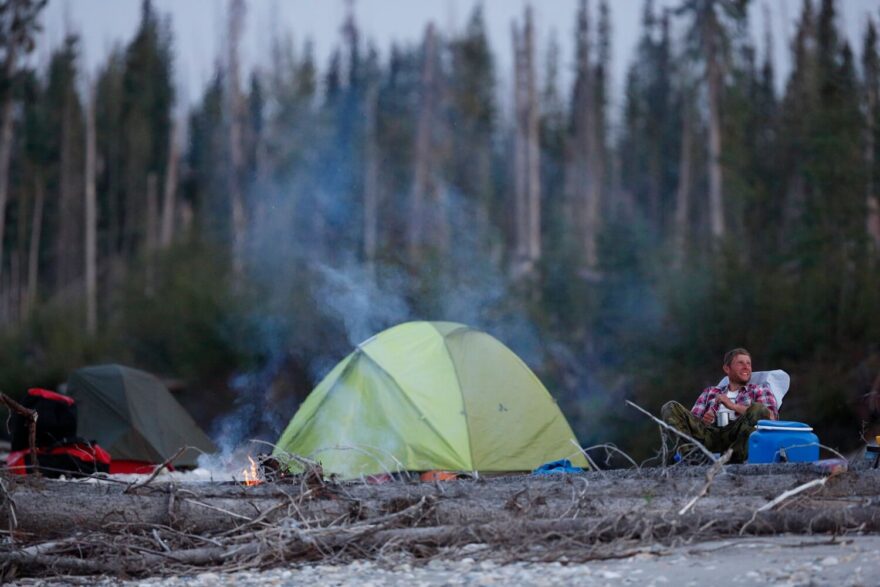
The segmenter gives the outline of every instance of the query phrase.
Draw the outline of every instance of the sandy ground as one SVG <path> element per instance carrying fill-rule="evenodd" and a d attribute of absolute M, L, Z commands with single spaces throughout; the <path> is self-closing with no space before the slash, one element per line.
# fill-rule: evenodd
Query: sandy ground
<path fill-rule="evenodd" d="M 717 541 L 668 549 L 660 548 L 618 560 L 569 565 L 564 562 L 500 564 L 488 561 L 478 562 L 464 554 L 459 560 L 434 560 L 426 564 L 403 562 L 388 564 L 360 561 L 341 566 L 320 565 L 295 568 L 280 568 L 262 572 L 216 573 L 212 572 L 168 578 L 125 582 L 114 579 L 57 578 L 49 580 L 21 580 L 18 585 L 88 585 L 93 586 L 126 585 L 146 587 L 290 585 L 355 586 L 404 585 L 411 586 L 465 585 L 470 586 L 507 585 L 545 586 L 558 585 L 601 586 L 636 585 L 649 587 L 674 586 L 732 585 L 817 586 L 832 585 L 839 587 L 880 585 L 880 536 L 851 535 L 832 539 L 825 537 L 785 536 Z"/>

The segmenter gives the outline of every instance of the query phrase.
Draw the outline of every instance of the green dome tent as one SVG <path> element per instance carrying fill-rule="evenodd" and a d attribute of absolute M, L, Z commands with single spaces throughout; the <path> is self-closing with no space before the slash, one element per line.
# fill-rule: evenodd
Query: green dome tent
<path fill-rule="evenodd" d="M 77 435 L 96 442 L 111 454 L 114 460 L 160 463 L 173 456 L 180 447 L 189 446 L 208 453 L 216 452 L 215 445 L 171 394 L 161 381 L 149 373 L 118 365 L 111 364 L 81 368 L 70 376 L 66 392 L 77 401 Z M 191 467 L 197 465 L 198 450 L 187 450 L 173 462 L 175 466 Z"/>
<path fill-rule="evenodd" d="M 399 470 L 417 471 L 442 470 L 496 472 L 531 470 L 546 462 L 569 457 L 575 465 L 588 466 L 575 444 L 575 435 L 557 405 L 533 372 L 508 348 L 488 334 L 452 322 L 410 322 L 393 327 L 365 341 L 331 371 L 307 397 L 277 442 L 274 455 L 294 454 L 319 459 L 325 471 L 348 478 Z"/>

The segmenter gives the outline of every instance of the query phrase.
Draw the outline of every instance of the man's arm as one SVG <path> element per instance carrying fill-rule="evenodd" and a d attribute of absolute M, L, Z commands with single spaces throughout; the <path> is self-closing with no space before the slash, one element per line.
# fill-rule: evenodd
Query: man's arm
<path fill-rule="evenodd" d="M 722 404 L 725 407 L 733 411 L 738 415 L 743 415 L 747 411 L 748 407 L 743 405 L 737 404 L 728 398 L 726 394 L 719 394 L 717 398 L 718 403 Z"/>
<path fill-rule="evenodd" d="M 714 419 L 714 415 L 709 408 L 715 389 L 711 387 L 704 389 L 697 399 L 691 411 L 695 416 L 708 423 Z"/>
<path fill-rule="evenodd" d="M 754 395 L 754 401 L 760 403 L 761 403 L 767 407 L 771 413 L 773 420 L 778 420 L 778 407 L 775 396 L 773 394 L 768 384 L 763 383 L 755 386 Z"/>

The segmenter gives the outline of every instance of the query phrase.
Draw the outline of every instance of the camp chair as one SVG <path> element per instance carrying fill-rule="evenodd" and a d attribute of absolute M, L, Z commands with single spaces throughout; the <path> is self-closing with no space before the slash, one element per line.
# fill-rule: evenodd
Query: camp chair
<path fill-rule="evenodd" d="M 787 394 L 790 384 L 790 376 L 783 370 L 753 372 L 749 383 L 767 383 L 776 400 L 777 406 L 777 411 L 781 408 L 784 396 Z M 718 387 L 726 386 L 730 381 L 726 375 L 719 383 Z"/>

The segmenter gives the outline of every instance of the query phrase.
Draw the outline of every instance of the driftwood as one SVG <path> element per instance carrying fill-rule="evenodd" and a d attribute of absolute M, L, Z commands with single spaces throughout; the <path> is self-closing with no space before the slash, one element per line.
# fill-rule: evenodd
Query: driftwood
<path fill-rule="evenodd" d="M 319 475 L 307 475 L 248 488 L 238 484 L 169 484 L 158 479 L 142 487 L 102 482 L 17 478 L 4 481 L 9 502 L 14 502 L 17 525 L 12 544 L 0 546 L 0 570 L 8 578 L 56 573 L 140 576 L 159 573 L 179 573 L 207 567 L 218 569 L 258 568 L 293 562 L 341 562 L 362 557 L 382 558 L 391 555 L 428 558 L 468 545 L 469 556 L 531 560 L 589 560 L 618 557 L 650 547 L 743 534 L 880 532 L 880 471 L 855 471 L 824 477 L 818 468 L 807 465 L 764 466 L 723 466 L 591 472 L 581 475 L 534 477 L 527 475 L 429 484 L 398 481 L 380 485 L 324 482 Z M 9 523 L 12 509 L 4 506 L 0 522 Z M 822 484 L 792 493 L 819 478 Z M 760 510 L 776 500 L 776 509 Z"/>
<path fill-rule="evenodd" d="M 100 531 L 138 526 L 165 525 L 194 533 L 226 531 L 262 515 L 270 523 L 295 515 L 307 520 L 363 518 L 382 514 L 424 497 L 436 498 L 434 513 L 437 524 L 456 524 L 536 517 L 556 519 L 568 517 L 678 511 L 705 481 L 705 477 L 679 476 L 658 477 L 609 471 L 600 474 L 544 479 L 524 476 L 482 481 L 467 480 L 438 484 L 340 485 L 318 491 L 296 485 L 270 484 L 250 488 L 235 484 L 150 485 L 127 493 L 124 485 L 50 480 L 15 479 L 8 481 L 9 492 L 15 499 L 18 532 L 47 537 L 63 535 L 71 528 Z M 720 474 L 713 479 L 711 495 L 705 496 L 693 507 L 723 513 L 745 508 L 753 512 L 778 495 L 818 477 L 806 472 L 799 474 L 757 475 Z M 822 500 L 849 505 L 861 497 L 875 496 L 880 482 L 880 471 L 868 471 L 831 478 L 821 494 Z M 8 524 L 9 510 L 0 511 L 0 524 Z M 706 475 L 707 467 L 695 468 Z"/>
<path fill-rule="evenodd" d="M 7 406 L 11 410 L 21 415 L 29 420 L 28 425 L 28 434 L 29 448 L 32 461 L 33 471 L 33 475 L 40 476 L 36 445 L 36 426 L 38 418 L 38 413 L 34 410 L 26 408 L 0 391 L 0 402 Z"/>

